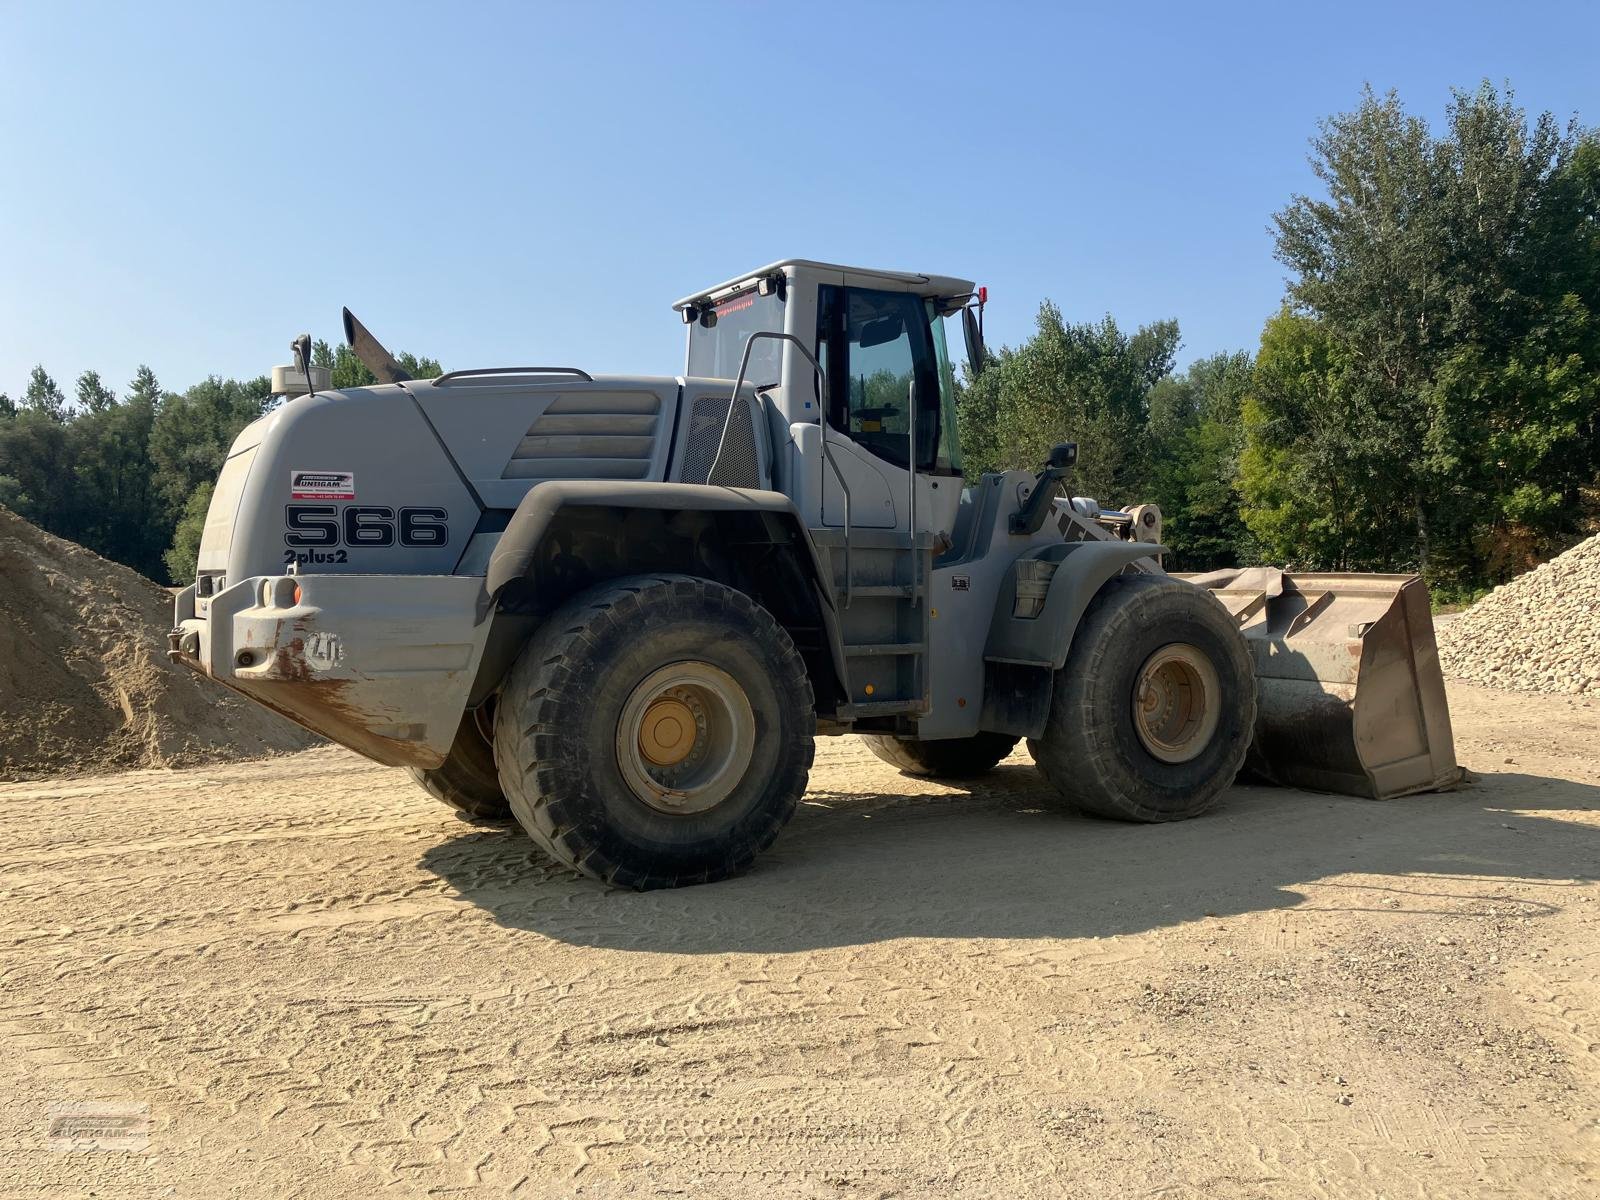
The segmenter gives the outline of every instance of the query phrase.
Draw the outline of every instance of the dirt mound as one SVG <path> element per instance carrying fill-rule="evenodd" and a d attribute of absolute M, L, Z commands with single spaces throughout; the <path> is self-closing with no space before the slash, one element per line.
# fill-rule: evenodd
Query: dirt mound
<path fill-rule="evenodd" d="M 47 533 L 0 506 L 0 779 L 156 766 L 180 766 L 301 749 L 320 739 L 170 662 L 164 656 L 165 632 L 172 626 L 170 593 L 130 569 Z"/>
<path fill-rule="evenodd" d="M 1529 692 L 1600 695 L 1600 557 L 1600 536 L 1595 536 L 1500 587 L 1439 630 L 1441 664 L 1446 674 L 1496 687 Z"/>

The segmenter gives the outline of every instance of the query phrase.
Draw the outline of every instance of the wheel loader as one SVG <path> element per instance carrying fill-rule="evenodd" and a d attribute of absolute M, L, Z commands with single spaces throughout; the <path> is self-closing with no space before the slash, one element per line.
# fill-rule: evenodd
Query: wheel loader
<path fill-rule="evenodd" d="M 963 476 L 947 322 L 959 329 L 972 369 L 981 369 L 984 290 L 963 279 L 786 259 L 677 300 L 688 340 L 682 375 L 600 376 L 569 366 L 492 367 L 414 380 L 346 309 L 345 337 L 379 383 L 334 391 L 298 338 L 294 365 L 273 372 L 282 403 L 238 435 L 222 467 L 206 517 L 195 583 L 178 595 L 168 653 L 197 671 L 375 761 L 409 769 L 423 788 L 470 819 L 513 819 L 555 860 L 609 884 L 642 889 L 719 880 L 743 871 L 776 837 L 804 793 L 816 735 L 859 735 L 876 756 L 909 775 L 964 780 L 994 768 L 1022 740 L 1061 805 L 1100 817 L 1160 822 L 1204 813 L 1242 769 L 1282 784 L 1381 798 L 1450 786 L 1459 777 L 1425 589 L 1414 576 L 1297 575 L 1263 568 L 1182 579 L 1164 572 L 1159 509 L 1070 495 L 1076 448 L 1064 439 L 1038 471 Z"/>

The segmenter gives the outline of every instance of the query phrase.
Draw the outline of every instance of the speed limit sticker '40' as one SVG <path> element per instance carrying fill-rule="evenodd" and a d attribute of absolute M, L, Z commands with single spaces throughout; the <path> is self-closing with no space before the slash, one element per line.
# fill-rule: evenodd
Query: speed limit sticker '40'
<path fill-rule="evenodd" d="M 291 500 L 355 500 L 354 472 L 332 471 L 292 470 L 291 475 Z"/>

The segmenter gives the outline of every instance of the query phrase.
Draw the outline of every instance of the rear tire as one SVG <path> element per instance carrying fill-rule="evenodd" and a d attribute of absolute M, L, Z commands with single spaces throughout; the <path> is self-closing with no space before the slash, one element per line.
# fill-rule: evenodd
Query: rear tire
<path fill-rule="evenodd" d="M 814 752 L 815 721 L 811 686 L 802 660 L 787 633 L 750 596 L 713 581 L 676 574 L 611 581 L 580 596 L 548 619 L 518 659 L 501 692 L 494 749 L 502 788 L 518 821 L 553 858 L 593 878 L 641 890 L 720 880 L 744 871 L 790 819 L 804 790 Z"/>
<path fill-rule="evenodd" d="M 943 779 L 961 779 L 979 776 L 991 770 L 1011 753 L 1019 739 L 1013 736 L 990 732 L 981 732 L 970 737 L 924 741 L 897 738 L 889 735 L 864 734 L 860 737 L 875 756 L 907 775 Z"/>
<path fill-rule="evenodd" d="M 1027 744 L 1042 774 L 1066 803 L 1094 816 L 1146 822 L 1184 819 L 1207 811 L 1236 776 L 1247 752 L 1255 721 L 1256 690 L 1249 652 L 1233 618 L 1206 592 L 1177 580 L 1148 574 L 1114 577 L 1095 597 L 1079 626 L 1063 669 L 1058 672 L 1045 734 Z"/>
<path fill-rule="evenodd" d="M 502 822 L 513 819 L 510 806 L 500 786 L 491 743 L 479 729 L 475 711 L 465 712 L 447 758 L 439 767 L 426 770 L 410 767 L 411 776 L 431 795 L 457 811 L 462 817 L 474 820 Z"/>

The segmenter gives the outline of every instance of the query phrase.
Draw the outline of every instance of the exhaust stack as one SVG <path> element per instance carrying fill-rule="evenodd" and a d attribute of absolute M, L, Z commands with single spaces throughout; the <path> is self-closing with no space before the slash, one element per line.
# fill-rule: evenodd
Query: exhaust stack
<path fill-rule="evenodd" d="M 376 340 L 347 307 L 342 309 L 343 325 L 347 344 L 361 362 L 370 370 L 380 383 L 393 384 L 411 380 L 412 376 L 404 370 L 383 345 Z"/>

